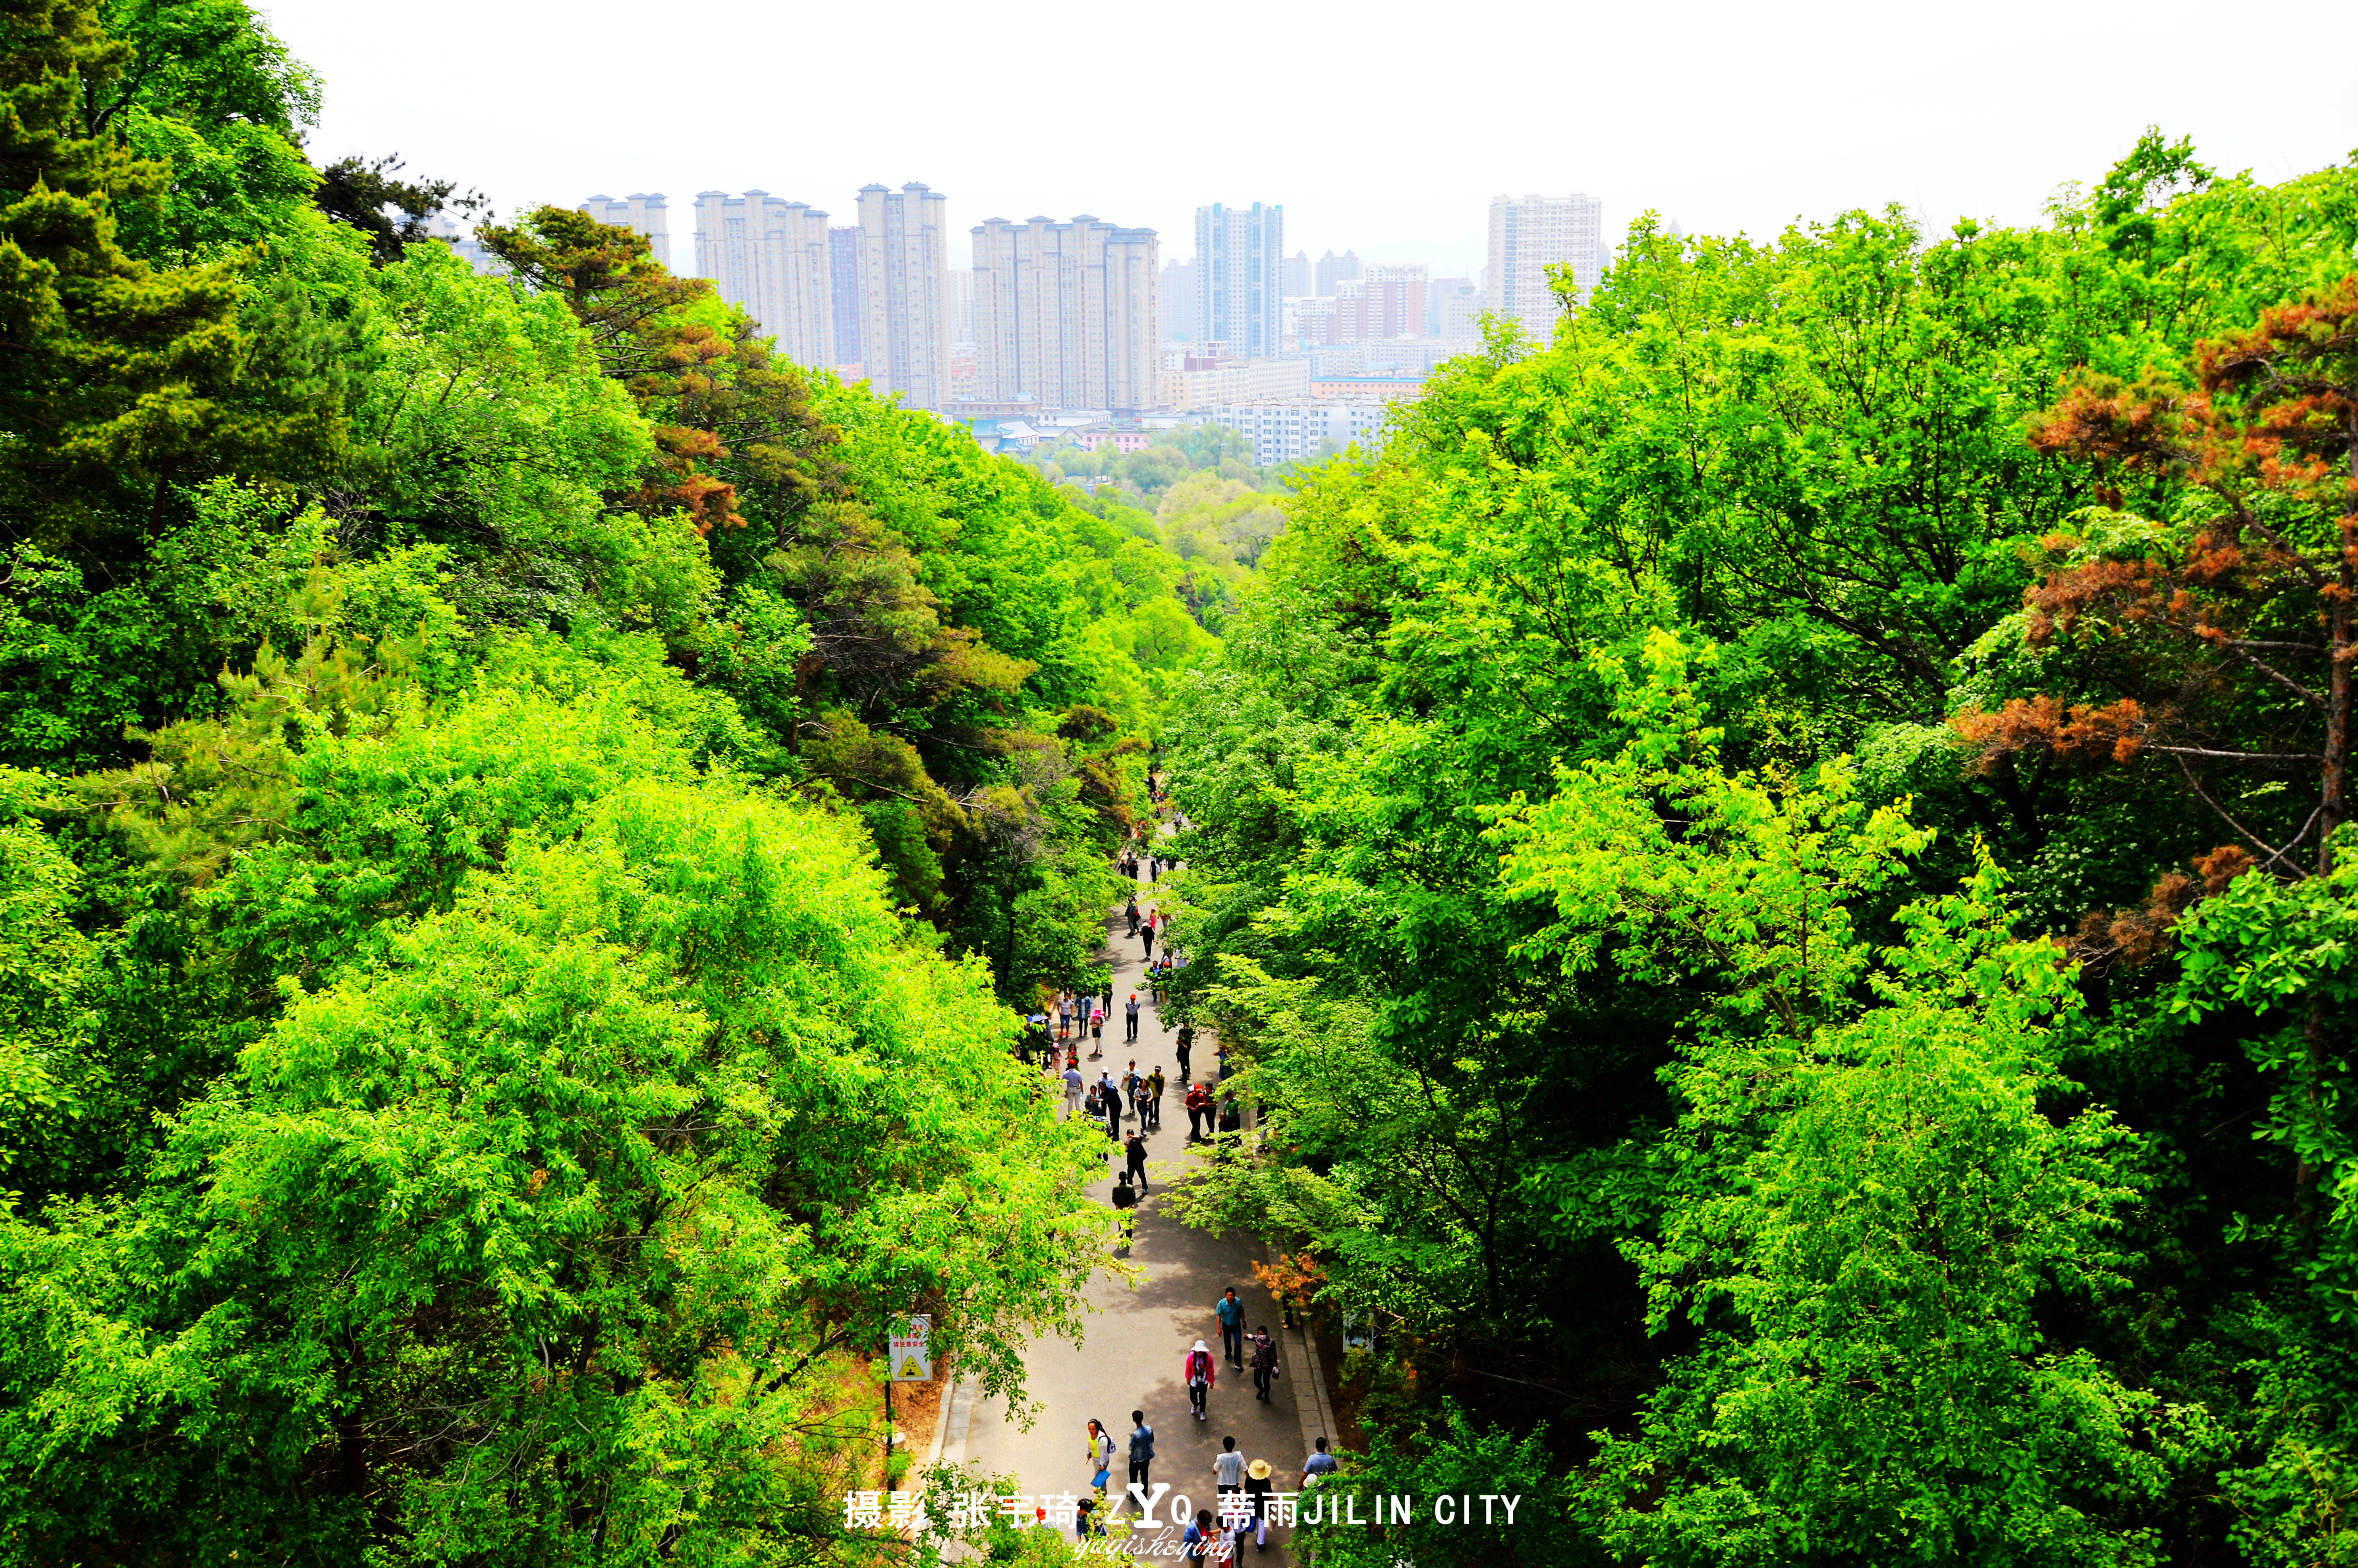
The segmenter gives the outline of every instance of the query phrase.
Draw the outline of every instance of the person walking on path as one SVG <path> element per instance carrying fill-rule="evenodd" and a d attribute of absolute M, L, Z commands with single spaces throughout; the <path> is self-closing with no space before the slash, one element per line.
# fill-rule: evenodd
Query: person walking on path
<path fill-rule="evenodd" d="M 1216 1381 L 1217 1365 L 1205 1342 L 1198 1338 L 1185 1358 L 1183 1368 L 1184 1380 L 1188 1389 L 1194 1417 L 1199 1421 L 1207 1420 L 1206 1407 L 1209 1392 Z"/>
<path fill-rule="evenodd" d="M 1154 1456 L 1154 1431 L 1146 1422 L 1141 1409 L 1132 1411 L 1133 1428 L 1129 1436 L 1129 1483 L 1146 1494 L 1152 1491 L 1150 1472 Z"/>
<path fill-rule="evenodd" d="M 1213 1519 L 1210 1510 L 1198 1510 L 1193 1519 L 1188 1523 L 1183 1538 L 1181 1556 L 1184 1559 L 1193 1562 L 1203 1562 L 1207 1556 Z"/>
<path fill-rule="evenodd" d="M 1084 1092 L 1084 1080 L 1076 1065 L 1068 1065 L 1063 1075 L 1067 1121 L 1079 1114 Z"/>
<path fill-rule="evenodd" d="M 1145 1080 L 1141 1099 L 1141 1127 L 1148 1130 L 1160 1131 L 1160 1107 L 1167 1082 L 1159 1064 Z"/>
<path fill-rule="evenodd" d="M 1130 1185 L 1130 1172 L 1125 1169 L 1119 1173 L 1109 1201 L 1120 1217 L 1121 1245 L 1127 1246 L 1134 1241 L 1136 1207 L 1140 1196 Z"/>
<path fill-rule="evenodd" d="M 1145 1079 L 1138 1071 L 1136 1062 L 1133 1058 L 1128 1065 L 1121 1085 L 1130 1110 L 1134 1117 L 1140 1114 Z"/>
<path fill-rule="evenodd" d="M 1130 995 L 1125 1004 L 1127 1042 L 1134 1044 L 1138 1041 L 1141 1006 L 1137 994 L 1133 991 Z"/>
<path fill-rule="evenodd" d="M 1101 1490 L 1107 1486 L 1113 1445 L 1110 1434 L 1097 1419 L 1087 1420 L 1086 1430 L 1087 1468 L 1093 1478 L 1091 1485 L 1094 1489 Z"/>
<path fill-rule="evenodd" d="M 1271 1385 L 1278 1374 L 1278 1357 L 1276 1347 L 1265 1325 L 1261 1326 L 1255 1336 L 1250 1359 L 1250 1365 L 1258 1400 L 1261 1402 L 1271 1402 Z"/>
<path fill-rule="evenodd" d="M 1336 1461 L 1329 1452 L 1329 1439 L 1322 1435 L 1315 1440 L 1314 1452 L 1304 1459 L 1302 1475 L 1302 1488 L 1307 1490 L 1314 1483 L 1314 1478 L 1334 1474 L 1338 1467 Z"/>
<path fill-rule="evenodd" d="M 1244 1475 L 1244 1456 L 1237 1451 L 1235 1436 L 1228 1435 L 1223 1438 L 1223 1451 L 1215 1456 L 1214 1468 L 1219 1511 L 1224 1520 L 1233 1519 L 1237 1502 L 1240 1502 Z"/>
<path fill-rule="evenodd" d="M 1128 902 L 1125 912 L 1128 924 L 1128 934 L 1134 936 L 1140 929 L 1141 912 L 1134 895 Z"/>
<path fill-rule="evenodd" d="M 1100 1000 L 1093 996 L 1089 1000 L 1089 1022 L 1091 1044 L 1090 1058 L 1094 1060 L 1102 1057 L 1101 1046 L 1106 1008 Z"/>
<path fill-rule="evenodd" d="M 1235 1287 L 1230 1285 L 1215 1305 L 1214 1311 L 1219 1322 L 1224 1353 L 1238 1370 L 1242 1371 L 1246 1366 L 1243 1351 L 1245 1309 Z"/>
<path fill-rule="evenodd" d="M 1152 959 L 1156 932 L 1152 923 L 1149 922 L 1141 930 L 1139 934 L 1143 946 L 1143 957 L 1147 961 Z"/>
<path fill-rule="evenodd" d="M 1102 1074 L 1098 1088 L 1100 1107 L 1105 1118 L 1109 1134 L 1118 1144 L 1121 1140 L 1120 1127 L 1123 1112 L 1121 1095 L 1110 1074 Z"/>
<path fill-rule="evenodd" d="M 1148 1151 L 1141 1132 L 1131 1132 L 1125 1147 L 1127 1160 L 1126 1173 L 1134 1180 L 1141 1195 L 1147 1191 L 1147 1163 Z"/>
<path fill-rule="evenodd" d="M 1252 1524 L 1258 1552 L 1267 1552 L 1268 1530 L 1268 1504 L 1274 1488 L 1271 1466 L 1267 1459 L 1254 1459 L 1247 1467 L 1244 1490 L 1252 1510 Z M 1240 1530 L 1238 1536 L 1240 1541 L 1243 1533 Z"/>
<path fill-rule="evenodd" d="M 1188 1079 L 1190 1073 L 1189 1062 L 1195 1033 L 1191 1025 L 1183 1024 L 1178 1032 L 1176 1039 L 1176 1056 L 1178 1076 L 1183 1080 Z"/>

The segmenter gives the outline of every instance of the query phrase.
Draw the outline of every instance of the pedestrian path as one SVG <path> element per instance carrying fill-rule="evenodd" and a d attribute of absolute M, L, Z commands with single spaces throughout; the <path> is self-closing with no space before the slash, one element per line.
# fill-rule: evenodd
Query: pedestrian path
<path fill-rule="evenodd" d="M 1041 1409 L 1028 1431 L 1013 1422 L 1003 1400 L 953 1399 L 946 1416 L 944 1461 L 976 1463 L 988 1474 L 1016 1477 L 1020 1493 L 1087 1495 L 1091 1476 L 1086 1460 L 1086 1422 L 1094 1417 L 1118 1440 L 1110 1492 L 1121 1489 L 1130 1411 L 1142 1409 L 1157 1437 L 1151 1487 L 1168 1485 L 1155 1516 L 1167 1521 L 1177 1497 L 1217 1513 L 1213 1465 L 1224 1436 L 1233 1435 L 1246 1459 L 1267 1459 L 1281 1491 L 1297 1487 L 1307 1426 L 1321 1421 L 1325 1401 L 1303 1385 L 1300 1336 L 1284 1333 L 1277 1302 L 1254 1278 L 1249 1264 L 1260 1255 L 1258 1238 L 1235 1234 L 1217 1239 L 1184 1225 L 1163 1208 L 1167 1175 L 1206 1157 L 1186 1146 L 1187 1124 L 1175 1072 L 1175 1023 L 1167 1027 L 1150 1003 L 1142 1007 L 1138 1047 L 1120 1040 L 1120 1013 L 1110 1022 L 1101 1066 L 1120 1077 L 1134 1055 L 1141 1074 L 1160 1065 L 1171 1078 L 1161 1131 L 1146 1134 L 1153 1167 L 1149 1197 L 1140 1207 L 1130 1260 L 1141 1273 L 1135 1282 L 1101 1275 L 1086 1291 L 1085 1338 L 1078 1346 L 1055 1338 L 1035 1343 L 1026 1356 L 1028 1393 Z M 1249 1326 L 1268 1326 L 1281 1349 L 1281 1373 L 1268 1404 L 1257 1400 L 1250 1378 L 1219 1357 L 1221 1341 L 1213 1304 L 1231 1284 L 1246 1303 Z M 1146 999 L 1141 948 L 1118 916 L 1107 925 L 1117 1005 L 1134 989 Z M 1219 1360 L 1206 1422 L 1194 1420 L 1181 1376 L 1184 1354 L 1200 1337 Z M 1289 1563 L 1285 1530 L 1272 1530 L 1265 1554 L 1246 1544 L 1244 1557 L 1273 1566 Z M 1092 1195 L 1108 1202 L 1121 1157 L 1109 1140 L 1112 1156 Z M 1192 1065 L 1198 1079 L 1216 1076 L 1207 1041 L 1199 1039 Z M 1167 1527 L 1131 1537 L 1136 1555 L 1147 1557 L 1146 1540 L 1179 1532 Z M 1297 1410 L 1296 1392 L 1303 1394 L 1311 1422 Z"/>

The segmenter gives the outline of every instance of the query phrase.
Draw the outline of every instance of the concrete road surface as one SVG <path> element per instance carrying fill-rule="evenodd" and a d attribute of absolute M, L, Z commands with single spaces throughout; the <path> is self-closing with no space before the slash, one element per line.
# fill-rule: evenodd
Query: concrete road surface
<path fill-rule="evenodd" d="M 1305 1425 L 1295 1406 L 1297 1387 L 1314 1412 L 1321 1403 L 1302 1379 L 1300 1339 L 1283 1332 L 1278 1303 L 1254 1279 L 1249 1264 L 1260 1253 L 1259 1238 L 1232 1234 L 1220 1240 L 1182 1224 L 1163 1209 L 1166 1173 L 1200 1159 L 1186 1148 L 1187 1125 L 1175 1073 L 1175 1024 L 1166 1028 L 1146 999 L 1141 946 L 1118 916 L 1108 926 L 1117 1005 L 1137 989 L 1141 998 L 1141 1038 L 1135 1048 L 1123 1041 L 1120 1011 L 1109 1020 L 1103 1059 L 1092 1065 L 1083 1048 L 1083 1071 L 1110 1070 L 1118 1083 L 1134 1057 L 1142 1075 L 1159 1065 L 1174 1081 L 1164 1096 L 1162 1130 L 1146 1135 L 1152 1162 L 1150 1195 L 1141 1207 L 1130 1260 L 1143 1272 L 1133 1283 L 1101 1274 L 1088 1289 L 1084 1341 L 1078 1347 L 1058 1338 L 1035 1344 L 1027 1357 L 1029 1395 L 1044 1408 L 1027 1431 L 1011 1422 L 1004 1400 L 990 1399 L 952 1415 L 943 1458 L 979 1464 L 988 1474 L 1017 1476 L 1022 1493 L 1087 1495 L 1092 1478 L 1086 1460 L 1086 1422 L 1094 1416 L 1117 1438 L 1109 1495 L 1124 1487 L 1130 1411 L 1142 1409 L 1158 1439 L 1151 1482 L 1168 1485 L 1154 1516 L 1167 1521 L 1179 1495 L 1218 1516 L 1213 1459 L 1228 1435 L 1247 1459 L 1265 1458 L 1279 1490 L 1295 1490 L 1305 1453 Z M 1248 1328 L 1268 1325 L 1281 1350 L 1280 1374 L 1269 1403 L 1258 1402 L 1249 1374 L 1238 1371 L 1223 1357 L 1214 1303 L 1231 1284 L 1246 1303 Z M 1204 1422 L 1194 1420 L 1182 1378 L 1183 1357 L 1198 1337 L 1213 1351 L 1219 1372 Z M 1290 1562 L 1283 1530 L 1272 1530 L 1265 1552 L 1245 1542 L 1240 1560 L 1274 1568 Z M 1217 1072 L 1208 1037 L 1200 1032 L 1190 1065 L 1200 1080 Z M 1120 1148 L 1109 1141 L 1109 1172 L 1093 1191 L 1101 1201 L 1109 1199 Z M 1178 1533 L 1167 1524 L 1132 1535 L 1131 1547 L 1143 1558 L 1152 1537 Z"/>

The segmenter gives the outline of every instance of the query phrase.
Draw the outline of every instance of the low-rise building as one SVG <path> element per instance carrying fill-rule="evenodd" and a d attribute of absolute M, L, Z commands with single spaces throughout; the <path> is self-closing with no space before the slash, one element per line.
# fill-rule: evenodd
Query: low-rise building
<path fill-rule="evenodd" d="M 1426 378 L 1421 373 L 1389 376 L 1331 376 L 1308 381 L 1308 389 L 1313 398 L 1338 400 L 1390 402 L 1422 395 Z"/>
<path fill-rule="evenodd" d="M 1208 422 L 1235 430 L 1251 445 L 1256 464 L 1264 466 L 1314 458 L 1329 444 L 1337 451 L 1380 431 L 1391 415 L 1388 404 L 1373 400 L 1323 402 L 1303 401 L 1249 401 L 1220 406 L 1210 410 Z"/>
<path fill-rule="evenodd" d="M 1212 362 L 1190 361 L 1196 367 L 1163 373 L 1163 407 L 1183 411 L 1206 409 L 1223 405 L 1309 396 L 1309 365 L 1305 361 L 1264 359 Z"/>

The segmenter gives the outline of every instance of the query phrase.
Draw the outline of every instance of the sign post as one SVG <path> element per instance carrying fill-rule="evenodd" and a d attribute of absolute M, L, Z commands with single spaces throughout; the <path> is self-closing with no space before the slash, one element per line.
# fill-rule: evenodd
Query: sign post
<path fill-rule="evenodd" d="M 932 1381 L 933 1368 L 930 1351 L 930 1314 L 910 1315 L 905 1329 L 894 1332 L 890 1337 L 890 1381 Z"/>

